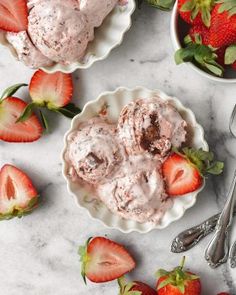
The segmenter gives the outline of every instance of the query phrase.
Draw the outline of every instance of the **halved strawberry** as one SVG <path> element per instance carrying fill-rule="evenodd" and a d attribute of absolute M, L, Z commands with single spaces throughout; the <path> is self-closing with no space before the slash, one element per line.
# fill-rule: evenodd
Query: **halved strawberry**
<path fill-rule="evenodd" d="M 33 76 L 30 83 L 29 89 L 31 97 L 34 103 L 36 103 L 40 106 L 46 106 L 50 109 L 55 109 L 60 108 L 67 105 L 71 101 L 73 92 L 73 85 L 72 78 L 71 74 L 65 74 L 61 72 L 57 72 L 53 74 L 49 74 L 39 69 Z"/>
<path fill-rule="evenodd" d="M 174 196 L 183 195 L 196 190 L 202 185 L 202 178 L 197 168 L 192 165 L 189 160 L 178 154 L 174 153 L 163 163 L 163 174 L 166 182 L 167 188 L 167 192 L 170 196 Z"/>
<path fill-rule="evenodd" d="M 155 295 L 157 294 L 155 290 L 148 285 L 142 282 L 136 281 L 127 283 L 124 277 L 122 277 L 118 279 L 119 287 L 120 287 L 120 291 L 119 295 Z"/>
<path fill-rule="evenodd" d="M 26 214 L 30 213 L 37 205 L 38 198 L 38 194 L 36 190 L 28 176 L 24 172 L 17 168 L 11 165 L 7 164 L 7 165 L 3 166 L 0 172 L 0 220 L 9 219 L 16 217 L 21 217 Z"/>
<path fill-rule="evenodd" d="M 90 281 L 98 283 L 111 281 L 119 278 L 125 274 L 131 271 L 135 266 L 135 261 L 123 246 L 103 237 L 96 237 L 88 240 L 87 244 L 83 247 L 79 247 L 79 253 L 81 257 L 82 265 L 82 271 L 81 273 L 86 283 L 86 276 Z"/>
<path fill-rule="evenodd" d="M 32 142 L 37 140 L 41 137 L 43 130 L 41 125 L 37 117 L 33 114 L 24 122 L 20 122 L 16 123 L 17 120 L 26 107 L 27 105 L 25 102 L 18 98 L 14 97 L 8 97 L 0 102 L 0 139 L 4 141 L 11 142 Z"/>
<path fill-rule="evenodd" d="M 28 16 L 27 1 L 25 0 L 0 0 L 0 29 L 7 31 L 14 32 L 18 32 L 27 30 L 28 24 Z"/>

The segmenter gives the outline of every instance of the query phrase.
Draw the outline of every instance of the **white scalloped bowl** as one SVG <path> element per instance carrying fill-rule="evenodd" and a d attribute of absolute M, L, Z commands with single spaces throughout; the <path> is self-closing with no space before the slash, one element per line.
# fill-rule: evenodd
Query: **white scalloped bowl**
<path fill-rule="evenodd" d="M 87 192 L 76 183 L 72 182 L 68 175 L 68 165 L 65 159 L 65 154 L 67 147 L 67 138 L 71 132 L 77 129 L 79 124 L 97 115 L 105 103 L 108 105 L 108 116 L 109 120 L 116 123 L 123 107 L 129 103 L 139 98 L 149 98 L 158 95 L 164 100 L 168 101 L 175 106 L 182 116 L 188 123 L 188 135 L 187 144 L 196 148 L 203 148 L 204 150 L 208 150 L 208 145 L 204 138 L 204 133 L 203 129 L 196 121 L 195 116 L 191 110 L 184 107 L 178 99 L 168 96 L 160 90 L 151 90 L 141 87 L 137 87 L 133 89 L 129 89 L 121 87 L 113 92 L 106 92 L 101 94 L 96 100 L 88 102 L 85 106 L 81 114 L 77 115 L 72 121 L 71 129 L 65 134 L 64 141 L 64 149 L 62 154 L 63 164 L 63 174 L 66 180 L 69 193 L 73 195 L 78 205 L 86 209 L 91 217 L 99 220 L 108 227 L 118 229 L 125 233 L 136 231 L 141 233 L 145 233 L 155 229 L 161 229 L 165 228 L 171 223 L 181 218 L 186 210 L 195 204 L 197 195 L 203 188 L 205 184 L 197 191 L 175 199 L 173 207 L 166 212 L 160 224 L 156 225 L 149 222 L 145 223 L 139 223 L 135 221 L 124 219 L 108 210 L 108 209 L 103 203 L 99 201 L 93 196 L 89 196 Z"/>
<path fill-rule="evenodd" d="M 117 5 L 110 14 L 106 17 L 104 21 L 100 27 L 95 29 L 95 37 L 93 41 L 89 43 L 85 56 L 83 61 L 78 61 L 73 63 L 69 65 L 64 65 L 57 63 L 49 67 L 42 67 L 41 69 L 49 73 L 53 73 L 59 71 L 66 73 L 71 73 L 78 69 L 86 69 L 92 66 L 95 62 L 106 59 L 112 50 L 113 49 L 121 44 L 124 38 L 124 34 L 128 31 L 131 26 L 131 16 L 135 9 L 135 0 L 128 0 L 127 5 L 122 7 Z M 13 55 L 13 56 L 17 58 L 16 52 L 12 46 L 7 41 L 4 36 L 4 32 L 0 30 L 0 44 L 8 48 Z"/>

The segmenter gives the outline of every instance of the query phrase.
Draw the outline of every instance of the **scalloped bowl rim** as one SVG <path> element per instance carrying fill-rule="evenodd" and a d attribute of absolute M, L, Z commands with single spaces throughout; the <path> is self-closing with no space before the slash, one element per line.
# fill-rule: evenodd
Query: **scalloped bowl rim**
<path fill-rule="evenodd" d="M 126 229 L 112 225 L 100 218 L 93 215 L 90 210 L 82 205 L 78 197 L 71 187 L 72 183 L 68 177 L 66 172 L 67 164 L 65 158 L 65 154 L 67 146 L 67 138 L 70 133 L 76 129 L 77 123 L 84 115 L 84 114 L 90 106 L 98 104 L 104 97 L 109 96 L 109 97 L 113 96 L 113 99 L 119 91 L 131 92 L 138 91 L 138 90 L 147 92 L 151 95 L 158 94 L 162 98 L 166 100 L 171 100 L 175 102 L 180 108 L 186 112 L 191 116 L 194 123 L 194 127 L 198 129 L 200 133 L 200 137 L 202 145 L 205 150 L 209 150 L 209 146 L 205 139 L 204 134 L 204 130 L 202 126 L 197 122 L 194 114 L 191 109 L 187 108 L 175 97 L 169 96 L 159 89 L 151 90 L 141 86 L 138 86 L 132 89 L 125 87 L 120 87 L 113 91 L 107 91 L 100 94 L 97 99 L 87 102 L 84 107 L 81 113 L 72 119 L 71 125 L 69 130 L 65 133 L 64 138 L 64 145 L 61 157 L 63 165 L 62 166 L 63 170 L 62 171 L 63 176 L 67 183 L 67 189 L 70 195 L 72 195 L 77 205 L 81 208 L 85 209 L 88 214 L 93 220 L 97 220 L 107 227 L 113 229 L 117 229 L 124 233 L 137 232 L 142 233 L 146 233 L 151 231 L 155 229 L 163 229 L 170 225 L 173 222 L 178 220 L 182 218 L 186 210 L 194 206 L 196 202 L 198 194 L 204 189 L 205 185 L 205 181 L 200 189 L 188 195 L 192 195 L 192 200 L 187 204 L 182 204 L 182 209 L 178 216 L 174 217 L 170 220 L 163 226 L 150 223 L 149 228 L 144 229 L 136 228 L 138 227 L 126 228 Z M 116 214 L 112 213 L 110 214 L 117 216 Z"/>
<path fill-rule="evenodd" d="M 90 58 L 86 63 L 76 62 L 73 63 L 69 65 L 64 66 L 64 65 L 57 63 L 49 67 L 42 67 L 38 68 L 48 73 L 54 73 L 58 71 L 60 71 L 64 73 L 72 73 L 77 70 L 80 69 L 87 69 L 91 67 L 92 65 L 98 61 L 100 61 L 104 60 L 109 56 L 113 49 L 114 49 L 122 44 L 125 34 L 131 27 L 132 23 L 132 19 L 131 17 L 136 8 L 136 4 L 135 0 L 128 0 L 129 9 L 127 15 L 129 19 L 129 20 L 126 27 L 124 27 L 116 41 L 109 48 L 105 54 L 99 57 L 94 58 Z M 0 36 L 0 44 L 8 49 L 14 57 L 18 60 L 17 55 L 14 49 L 11 45 L 5 38 Z M 90 53 L 90 55 L 95 55 L 91 52 L 86 52 L 86 55 Z M 3 36 L 4 32 L 0 32 Z M 109 15 L 106 17 L 109 18 Z M 95 37 L 96 39 L 96 35 L 95 33 Z"/>
<path fill-rule="evenodd" d="M 181 48 L 182 48 L 180 41 L 178 37 L 177 28 L 178 18 L 178 14 L 177 3 L 175 3 L 171 16 L 170 28 L 170 32 L 172 43 L 175 51 Z M 236 83 L 236 78 L 222 78 L 214 76 L 202 70 L 192 63 L 190 62 L 186 63 L 185 64 L 190 67 L 202 76 L 215 82 L 217 82 L 225 84 L 231 84 Z"/>

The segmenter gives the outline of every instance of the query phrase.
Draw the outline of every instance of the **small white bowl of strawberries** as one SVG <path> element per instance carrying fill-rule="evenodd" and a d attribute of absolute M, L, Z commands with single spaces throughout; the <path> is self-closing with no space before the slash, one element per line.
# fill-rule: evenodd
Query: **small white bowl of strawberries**
<path fill-rule="evenodd" d="M 203 76 L 217 82 L 230 83 L 236 83 L 236 1 L 230 0 L 177 0 L 173 9 L 171 21 L 171 36 L 175 51 L 175 61 L 177 65 L 187 62 L 193 69 Z"/>

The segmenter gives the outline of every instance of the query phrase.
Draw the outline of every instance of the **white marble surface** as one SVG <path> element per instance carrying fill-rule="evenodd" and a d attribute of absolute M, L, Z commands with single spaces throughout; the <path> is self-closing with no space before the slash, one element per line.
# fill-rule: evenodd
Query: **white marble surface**
<path fill-rule="evenodd" d="M 236 140 L 229 135 L 228 128 L 229 117 L 235 102 L 236 85 L 223 85 L 215 84 L 201 77 L 186 66 L 175 66 L 173 59 L 173 53 L 169 33 L 170 15 L 148 7 L 136 12 L 133 18 L 133 26 L 126 36 L 122 46 L 113 51 L 107 60 L 94 65 L 91 69 L 74 73 L 76 92 L 73 100 L 82 107 L 86 101 L 96 98 L 102 91 L 114 89 L 119 86 L 131 87 L 141 85 L 151 88 L 159 88 L 171 95 L 175 95 L 195 112 L 197 118 L 206 130 L 206 137 L 211 147 L 226 164 L 225 175 L 208 180 L 206 189 L 200 194 L 196 205 L 185 214 L 184 218 L 162 231 L 156 231 L 143 235 L 135 233 L 126 235 L 114 230 L 107 229 L 98 222 L 90 220 L 85 211 L 77 207 L 67 192 L 65 182 L 62 176 L 60 155 L 63 144 L 63 135 L 70 125 L 70 121 L 55 115 L 50 117 L 51 133 L 34 144 L 11 144 L 0 142 L 0 165 L 11 163 L 20 167 L 30 174 L 41 194 L 41 206 L 31 215 L 20 220 L 3 221 L 0 225 L 0 293 L 6 295 L 53 295 L 118 294 L 115 282 L 101 285 L 89 284 L 85 287 L 80 276 L 80 266 L 76 248 L 90 236 L 105 235 L 125 244 L 136 257 L 138 264 L 131 277 L 155 285 L 154 273 L 160 267 L 170 268 L 178 263 L 182 256 L 170 253 L 170 242 L 175 235 L 187 227 L 193 225 L 216 212 L 222 207 L 227 189 L 236 163 Z M 203 295 L 213 295 L 220 291 L 231 291 L 232 295 L 236 295 L 236 270 L 231 270 L 227 264 L 215 270 L 211 270 L 204 261 L 203 252 L 210 238 L 206 238 L 198 246 L 187 253 L 187 266 L 202 276 Z M 4 48 L 0 47 L 0 86 L 1 90 L 14 83 L 28 81 L 33 72 L 14 60 Z M 26 90 L 22 90 L 19 94 L 27 98 Z M 236 229 L 233 236 L 236 240 Z"/>

